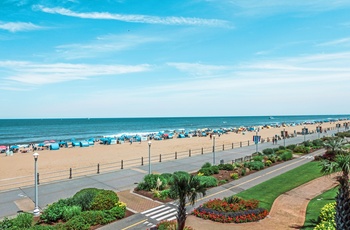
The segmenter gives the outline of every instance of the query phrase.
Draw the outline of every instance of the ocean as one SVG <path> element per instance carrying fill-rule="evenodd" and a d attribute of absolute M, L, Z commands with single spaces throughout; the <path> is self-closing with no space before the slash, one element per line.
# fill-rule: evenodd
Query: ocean
<path fill-rule="evenodd" d="M 141 135 L 146 134 L 169 130 L 193 130 L 207 128 L 213 129 L 239 127 L 243 126 L 246 127 L 273 124 L 290 123 L 297 123 L 334 120 L 343 119 L 350 119 L 350 115 L 304 115 L 302 116 L 243 116 L 221 117 L 175 117 L 153 118 L 85 118 L 43 119 L 0 119 L 0 145 L 24 144 L 31 143 L 39 143 L 48 140 L 63 140 L 70 141 L 73 137 L 77 140 L 84 140 L 92 137 L 97 138 L 105 136 L 119 136 L 123 134 L 130 135 L 137 134 Z"/>

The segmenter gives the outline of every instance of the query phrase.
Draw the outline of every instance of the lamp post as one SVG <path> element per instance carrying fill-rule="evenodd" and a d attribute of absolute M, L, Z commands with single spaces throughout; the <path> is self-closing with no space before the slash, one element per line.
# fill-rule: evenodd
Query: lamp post
<path fill-rule="evenodd" d="M 38 185 L 37 168 L 37 162 L 39 154 L 38 153 L 34 153 L 33 155 L 34 159 L 34 166 L 35 170 L 34 174 L 35 190 L 35 195 L 34 193 L 35 199 L 35 207 L 33 212 L 34 216 L 38 216 L 40 215 L 40 211 L 38 205 Z"/>
<path fill-rule="evenodd" d="M 256 145 L 256 154 L 258 154 L 258 141 L 259 143 L 258 135 L 258 131 L 256 131 L 255 143 Z"/>
<path fill-rule="evenodd" d="M 285 127 L 283 130 L 283 137 L 284 143 L 284 147 L 286 147 L 286 141 L 285 143 L 286 136 Z"/>
<path fill-rule="evenodd" d="M 151 174 L 151 141 L 148 141 L 149 151 L 149 170 L 148 174 Z"/>
<path fill-rule="evenodd" d="M 213 135 L 213 165 L 215 165 L 215 157 L 216 159 L 215 154 L 215 135 Z"/>
<path fill-rule="evenodd" d="M 304 143 L 306 140 L 306 127 L 305 125 L 303 130 L 304 138 Z"/>

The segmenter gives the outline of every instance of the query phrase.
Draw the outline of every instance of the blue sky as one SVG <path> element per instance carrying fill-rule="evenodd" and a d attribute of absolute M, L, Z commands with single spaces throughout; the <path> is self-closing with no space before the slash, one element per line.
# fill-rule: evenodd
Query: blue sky
<path fill-rule="evenodd" d="M 322 114 L 350 114 L 350 109 L 347 102 L 350 97 L 350 0 L 291 1 L 283 0 L 189 0 L 185 1 L 171 0 L 102 0 L 98 1 L 74 0 L 2 0 L 0 4 L 0 118 L 110 117 L 208 116 L 273 115 Z"/>

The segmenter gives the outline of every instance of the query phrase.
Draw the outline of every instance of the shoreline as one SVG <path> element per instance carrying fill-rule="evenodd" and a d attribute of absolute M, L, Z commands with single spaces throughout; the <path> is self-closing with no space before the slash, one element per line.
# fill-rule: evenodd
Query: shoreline
<path fill-rule="evenodd" d="M 148 153 L 149 147 L 147 141 L 139 142 L 110 145 L 95 144 L 94 146 L 86 147 L 75 147 L 61 148 L 58 150 L 47 150 L 37 151 L 40 155 L 38 161 L 39 173 L 45 173 L 66 170 L 70 168 L 77 168 L 86 167 L 99 164 L 107 164 L 113 162 L 127 161 L 144 158 L 148 160 Z M 178 152 L 188 152 L 189 149 L 198 150 L 202 148 L 209 149 L 213 147 L 213 140 L 209 136 L 205 137 L 179 138 L 158 141 L 152 140 L 151 145 L 152 159 L 160 154 L 168 154 Z M 3 171 L 0 175 L 0 180 L 11 178 L 26 176 L 31 176 L 33 173 L 33 152 L 16 153 L 11 156 L 7 156 L 4 154 L 0 154 L 0 167 Z M 257 133 L 248 131 L 240 134 L 230 132 L 215 137 L 215 146 L 230 145 L 233 143 L 246 142 L 249 140 L 253 146 L 253 136 Z M 316 128 L 319 124 L 313 124 L 311 125 L 304 125 L 274 128 L 266 128 L 260 129 L 259 134 L 264 139 L 277 135 L 281 135 L 281 131 L 286 130 L 289 134 L 293 134 L 294 132 L 301 133 L 302 128 L 307 127 L 310 132 L 315 132 Z M 322 123 L 323 130 L 330 129 L 335 129 L 337 123 Z M 282 144 L 280 139 L 277 144 Z"/>

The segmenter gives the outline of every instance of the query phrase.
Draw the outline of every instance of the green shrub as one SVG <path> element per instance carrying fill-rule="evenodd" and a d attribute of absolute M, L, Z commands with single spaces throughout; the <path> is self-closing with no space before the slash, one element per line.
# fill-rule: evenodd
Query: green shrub
<path fill-rule="evenodd" d="M 241 176 L 245 176 L 246 174 L 246 170 L 247 169 L 243 168 L 242 167 Z"/>
<path fill-rule="evenodd" d="M 92 226 L 102 224 L 102 225 L 105 224 L 109 223 L 104 219 L 106 219 L 106 215 L 104 211 L 98 210 L 94 211 L 86 211 L 81 213 L 80 216 L 84 219 L 86 223 Z"/>
<path fill-rule="evenodd" d="M 219 174 L 219 167 L 217 166 L 211 166 L 210 169 L 212 170 L 213 174 Z"/>
<path fill-rule="evenodd" d="M 279 146 L 278 149 L 281 150 L 285 150 L 287 148 L 283 146 Z"/>
<path fill-rule="evenodd" d="M 150 191 L 153 189 L 157 188 L 157 185 L 158 177 L 161 182 L 162 182 L 160 187 L 158 188 L 161 190 L 163 190 L 167 185 L 167 180 L 159 175 L 154 174 L 150 174 L 145 176 L 143 182 L 139 183 L 137 187 L 138 190 L 143 190 Z"/>
<path fill-rule="evenodd" d="M 336 203 L 334 202 L 326 204 L 323 208 L 322 208 L 319 216 L 318 219 L 320 223 L 313 229 L 318 230 L 322 230 L 327 229 L 331 230 L 332 229 L 336 230 L 335 220 L 336 210 L 335 212 L 335 207 Z"/>
<path fill-rule="evenodd" d="M 0 229 L 3 230 L 7 229 L 11 229 L 13 225 L 13 221 L 14 223 L 13 219 L 10 219 L 6 217 L 1 221 L 0 222 Z"/>
<path fill-rule="evenodd" d="M 231 171 L 235 168 L 234 167 L 232 164 L 219 164 L 218 166 L 220 170 L 224 170 Z"/>
<path fill-rule="evenodd" d="M 203 165 L 201 168 L 208 168 L 212 166 L 211 163 L 207 162 L 204 164 Z"/>
<path fill-rule="evenodd" d="M 309 141 L 302 142 L 302 146 L 303 145 L 306 147 L 313 147 L 313 146 L 312 142 L 308 140 Z"/>
<path fill-rule="evenodd" d="M 13 226 L 11 227 L 17 227 L 17 229 L 27 229 L 31 227 L 32 225 L 33 219 L 33 215 L 29 213 L 20 213 L 17 217 L 13 219 Z"/>
<path fill-rule="evenodd" d="M 284 153 L 280 155 L 281 159 L 284 161 L 285 161 L 289 160 L 293 158 L 293 154 L 291 152 L 285 151 Z"/>
<path fill-rule="evenodd" d="M 263 161 L 263 156 L 254 156 L 253 159 L 253 161 Z"/>
<path fill-rule="evenodd" d="M 82 210 L 83 209 L 79 206 L 75 206 L 75 205 L 73 206 L 67 206 L 63 208 L 62 217 L 62 218 L 65 222 L 72 218 L 73 217 L 80 214 Z"/>
<path fill-rule="evenodd" d="M 170 180 L 171 180 L 172 176 L 172 174 L 171 173 L 164 173 L 159 176 L 163 178 L 167 181 L 168 184 Z"/>
<path fill-rule="evenodd" d="M 107 214 L 112 217 L 116 219 L 121 219 L 125 217 L 126 208 L 124 207 L 118 206 L 113 207 L 112 209 L 104 211 Z"/>
<path fill-rule="evenodd" d="M 268 156 L 268 160 L 272 162 L 273 163 L 277 162 L 277 156 L 274 154 L 272 154 Z"/>
<path fill-rule="evenodd" d="M 198 177 L 198 178 L 201 184 L 205 184 L 207 188 L 210 187 L 216 187 L 218 184 L 218 182 L 216 178 L 211 176 L 202 176 Z"/>
<path fill-rule="evenodd" d="M 317 148 L 319 148 L 323 147 L 323 141 L 320 139 L 316 139 L 312 141 L 312 145 Z"/>
<path fill-rule="evenodd" d="M 273 149 L 269 148 L 264 149 L 262 152 L 264 153 L 262 154 L 269 155 L 274 153 Z"/>
<path fill-rule="evenodd" d="M 76 216 L 75 216 L 68 221 L 66 222 L 65 226 L 67 230 L 89 230 L 90 228 L 90 226 L 86 220 L 80 215 Z"/>
<path fill-rule="evenodd" d="M 299 145 L 295 147 L 294 150 L 295 153 L 300 153 L 304 154 L 307 153 L 307 150 L 305 146 L 303 145 Z"/>
<path fill-rule="evenodd" d="M 293 144 L 286 146 L 286 148 L 292 151 L 294 151 L 294 150 L 297 145 L 296 144 Z"/>
<path fill-rule="evenodd" d="M 60 200 L 48 206 L 43 212 L 40 217 L 41 220 L 46 223 L 51 223 L 56 222 L 61 219 L 62 219 L 62 215 L 63 213 L 64 207 L 68 206 L 67 204 L 67 200 L 61 199 Z"/>
<path fill-rule="evenodd" d="M 219 180 L 218 183 L 218 185 L 221 185 L 227 183 L 227 180 L 223 179 L 224 180 Z"/>
<path fill-rule="evenodd" d="M 114 191 L 110 190 L 101 190 L 95 197 L 92 202 L 91 205 L 91 209 L 94 210 L 108 210 L 114 207 L 118 203 L 119 199 L 117 195 Z"/>
<path fill-rule="evenodd" d="M 231 173 L 230 175 L 231 179 L 236 180 L 239 178 L 239 177 L 238 173 Z"/>
<path fill-rule="evenodd" d="M 212 167 L 207 167 L 209 168 L 201 168 L 198 172 L 203 174 L 205 176 L 210 176 L 214 174 L 211 168 Z"/>
<path fill-rule="evenodd" d="M 249 168 L 251 170 L 260 170 L 264 168 L 265 167 L 263 162 L 259 161 L 251 161 L 253 162 L 249 162 L 249 165 L 248 163 L 247 168 Z"/>
<path fill-rule="evenodd" d="M 66 228 L 63 228 L 63 224 L 59 224 L 59 225 L 52 226 L 48 225 L 35 225 L 28 229 L 31 230 L 62 230 Z M 59 227 L 62 226 L 61 228 Z"/>
<path fill-rule="evenodd" d="M 272 162 L 271 160 L 267 160 L 265 163 L 265 164 L 267 167 L 271 166 Z"/>
<path fill-rule="evenodd" d="M 231 196 L 227 197 L 223 197 L 225 198 L 223 200 L 230 204 L 240 203 L 239 202 L 243 199 L 234 195 Z"/>
<path fill-rule="evenodd" d="M 91 209 L 91 205 L 94 198 L 99 192 L 100 190 L 96 188 L 85 188 L 87 189 L 83 189 L 76 193 L 72 198 L 72 204 L 70 205 L 76 205 L 81 207 L 82 211 L 92 210 Z"/>

